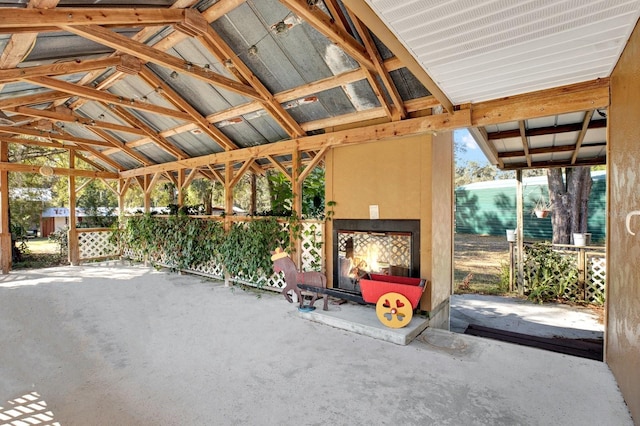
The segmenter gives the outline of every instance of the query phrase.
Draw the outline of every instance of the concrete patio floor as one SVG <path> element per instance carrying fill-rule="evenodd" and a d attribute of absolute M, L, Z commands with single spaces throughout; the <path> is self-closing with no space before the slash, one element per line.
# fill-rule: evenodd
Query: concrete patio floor
<path fill-rule="evenodd" d="M 40 415 L 62 425 L 200 425 L 223 424 L 262 425 L 356 425 L 360 424 L 543 425 L 629 425 L 633 424 L 611 372 L 605 363 L 429 328 L 405 347 L 305 320 L 281 295 L 229 287 L 193 276 L 171 274 L 139 266 L 125 266 L 115 263 L 14 272 L 0 279 L 0 425 Z"/>

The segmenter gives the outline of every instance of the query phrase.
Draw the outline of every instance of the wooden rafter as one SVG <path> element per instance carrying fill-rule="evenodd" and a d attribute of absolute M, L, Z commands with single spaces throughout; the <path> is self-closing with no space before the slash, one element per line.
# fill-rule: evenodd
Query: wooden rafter
<path fill-rule="evenodd" d="M 535 128 L 526 129 L 526 136 L 530 137 L 556 134 L 581 131 L 585 122 L 581 123 L 573 123 L 561 125 Z M 488 133 L 488 140 L 494 140 L 518 137 L 520 136 L 520 129 L 508 130 Z M 607 120 L 594 120 L 588 122 L 588 129 L 593 129 L 606 128 L 607 124 Z"/>
<path fill-rule="evenodd" d="M 16 66 L 23 61 L 36 44 L 37 33 L 33 32 L 27 32 L 25 33 L 16 33 L 12 34 L 0 56 L 0 69 L 8 69 Z M 59 0 L 30 0 L 27 5 L 27 9 L 53 8 L 58 4 Z M 2 90 L 5 82 L 0 80 L 0 93 Z"/>
<path fill-rule="evenodd" d="M 143 155 L 135 151 L 129 147 L 123 142 L 119 141 L 103 130 L 98 128 L 89 128 L 89 130 L 106 141 L 110 143 L 115 147 L 141 164 L 145 166 L 155 164 Z"/>
<path fill-rule="evenodd" d="M 88 146 L 106 146 L 110 148 L 111 144 L 107 142 L 77 137 L 61 132 L 55 133 L 43 132 L 38 130 L 21 127 L 14 127 L 0 126 L 0 133 L 17 134 L 36 137 L 44 139 L 57 140 L 68 142 L 71 142 L 77 145 Z"/>
<path fill-rule="evenodd" d="M 140 74 L 141 78 L 153 87 L 160 87 L 162 90 L 162 95 L 172 102 L 176 106 L 189 115 L 198 127 L 221 146 L 225 150 L 235 149 L 239 147 L 229 139 L 229 138 L 213 125 L 184 99 L 167 84 L 148 68 L 144 67 Z"/>
<path fill-rule="evenodd" d="M 445 110 L 450 113 L 454 113 L 454 109 L 453 104 L 439 87 L 426 72 L 413 56 L 380 19 L 371 9 L 369 5 L 363 0 L 343 0 L 343 4 L 369 28 L 395 55 L 427 89 L 434 96 L 439 100 Z"/>
<path fill-rule="evenodd" d="M 0 15 L 0 29 L 27 28 L 37 32 L 41 27 L 62 26 L 68 26 L 105 25 L 124 26 L 167 25 L 185 21 L 185 10 L 162 8 L 61 8 L 51 8 L 49 9 L 12 9 L 10 13 L 4 13 Z"/>
<path fill-rule="evenodd" d="M 87 177 L 94 178 L 117 179 L 119 178 L 118 173 L 99 171 L 95 171 L 79 169 L 59 168 L 55 167 L 53 168 L 54 175 Z M 37 165 L 14 163 L 0 162 L 0 170 L 4 170 L 12 172 L 34 173 L 38 173 L 41 166 Z"/>
<path fill-rule="evenodd" d="M 139 110 L 168 116 L 182 120 L 190 120 L 189 116 L 183 112 L 167 108 L 144 102 L 140 100 L 131 98 L 127 99 L 126 98 L 88 87 L 62 81 L 48 77 L 36 77 L 23 80 L 44 87 L 65 92 L 72 95 L 82 97 L 109 104 L 118 105 L 125 107 Z"/>
<path fill-rule="evenodd" d="M 113 123 L 96 120 L 88 119 L 75 114 L 69 109 L 64 112 L 38 109 L 27 107 L 15 107 L 6 109 L 8 111 L 12 111 L 23 115 L 67 123 L 74 123 L 85 126 L 89 128 L 95 128 L 129 133 L 139 135 L 146 135 L 143 131 L 134 127 L 118 125 Z"/>
<path fill-rule="evenodd" d="M 137 127 L 145 132 L 149 138 L 161 148 L 176 158 L 181 159 L 187 158 L 190 156 L 173 144 L 132 114 L 121 107 L 116 107 L 111 110 L 123 119 L 130 124 Z"/>
<path fill-rule="evenodd" d="M 546 147 L 536 148 L 529 148 L 529 155 L 545 154 L 549 154 L 567 152 L 575 152 L 575 145 L 561 145 L 559 146 Z M 518 150 L 516 151 L 506 151 L 498 153 L 498 158 L 510 158 L 521 157 L 525 156 L 524 150 Z M 586 145 L 589 147 L 606 148 L 606 142 L 602 142 Z"/>
<path fill-rule="evenodd" d="M 304 19 L 305 21 L 338 46 L 364 67 L 371 71 L 375 72 L 375 68 L 365 48 L 351 35 L 337 24 L 326 14 L 321 10 L 314 6 L 310 7 L 306 0 L 280 0 L 280 2 L 297 15 Z"/>
<path fill-rule="evenodd" d="M 168 68 L 179 73 L 184 73 L 203 81 L 215 85 L 251 98 L 260 98 L 254 89 L 250 87 L 213 72 L 201 66 L 192 64 L 162 51 L 130 39 L 100 26 L 81 26 L 77 27 L 61 26 L 64 30 L 139 58 Z"/>
<path fill-rule="evenodd" d="M 242 79 L 252 86 L 261 97 L 261 102 L 263 106 L 278 123 L 288 132 L 291 137 L 299 137 L 305 133 L 300 126 L 280 104 L 274 99 L 273 95 L 246 65 L 239 58 L 221 37 L 209 26 L 206 32 L 200 38 L 201 42 L 223 63 L 231 63 Z"/>
<path fill-rule="evenodd" d="M 22 68 L 18 68 L 0 69 L 0 83 L 6 83 L 16 81 L 25 78 L 44 76 L 53 76 L 97 70 L 104 72 L 104 68 L 114 67 L 122 62 L 121 57 L 113 57 L 100 59 L 77 61 L 73 61 Z"/>
<path fill-rule="evenodd" d="M 313 170 L 324 158 L 325 155 L 329 148 L 327 145 L 320 150 L 306 166 L 304 170 L 299 174 L 298 179 L 303 182 L 306 178 Z"/>
<path fill-rule="evenodd" d="M 28 105 L 33 105 L 51 102 L 60 99 L 65 99 L 69 97 L 68 93 L 60 91 L 45 91 L 45 92 L 22 96 L 8 98 L 0 100 L 0 110 L 4 110 L 10 108 Z"/>
<path fill-rule="evenodd" d="M 585 116 L 583 120 L 582 127 L 578 136 L 575 146 L 575 150 L 572 156 L 571 161 L 572 166 L 576 163 L 579 152 L 582 145 L 588 129 L 595 110 L 590 110 L 585 113 Z"/>
<path fill-rule="evenodd" d="M 269 158 L 266 156 L 288 155 L 297 150 L 300 144 L 307 150 L 319 150 L 326 146 L 341 146 L 387 139 L 395 137 L 427 133 L 437 130 L 452 130 L 470 126 L 470 110 L 461 110 L 454 115 L 443 114 L 375 125 L 359 129 L 355 132 L 350 130 L 339 131 L 328 134 L 324 134 L 245 148 L 156 165 L 122 172 L 122 177 L 136 176 L 151 172 L 184 169 L 210 164 L 220 164 L 231 162 L 244 161 L 249 158 Z"/>
<path fill-rule="evenodd" d="M 520 136 L 522 142 L 523 150 L 525 155 L 526 161 L 529 167 L 531 166 L 531 156 L 529 152 L 529 148 L 528 139 L 526 133 L 525 123 L 523 119 L 518 122 L 519 126 Z"/>
<path fill-rule="evenodd" d="M 368 28 L 361 22 L 357 16 L 351 15 L 352 21 L 361 38 L 379 76 L 396 108 L 395 113 L 389 106 L 384 94 L 380 88 L 374 90 L 380 102 L 388 112 L 390 119 L 405 119 L 406 113 L 403 101 L 396 87 L 387 71 L 384 67 L 382 59 L 369 32 Z M 373 73 L 369 72 L 368 78 L 372 87 L 376 88 L 379 85 L 376 77 Z"/>

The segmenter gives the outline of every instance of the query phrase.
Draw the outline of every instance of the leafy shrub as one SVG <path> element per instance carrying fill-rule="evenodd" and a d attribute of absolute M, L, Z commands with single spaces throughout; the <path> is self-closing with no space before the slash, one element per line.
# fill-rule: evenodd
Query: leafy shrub
<path fill-rule="evenodd" d="M 569 300 L 573 298 L 565 293 L 567 288 L 578 281 L 578 271 L 576 261 L 574 257 L 564 256 L 553 249 L 551 243 L 537 243 L 531 246 L 525 246 L 524 255 L 525 253 L 524 272 L 526 293 L 529 299 L 536 302 L 541 303 L 554 300 L 567 299 Z"/>

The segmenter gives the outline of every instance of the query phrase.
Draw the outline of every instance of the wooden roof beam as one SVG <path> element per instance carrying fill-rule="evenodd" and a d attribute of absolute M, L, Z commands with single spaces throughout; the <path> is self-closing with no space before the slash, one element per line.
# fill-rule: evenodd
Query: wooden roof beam
<path fill-rule="evenodd" d="M 99 70 L 103 73 L 105 68 L 114 67 L 122 62 L 121 57 L 112 57 L 108 58 L 78 61 L 70 61 L 31 67 L 2 69 L 0 71 L 0 83 L 6 83 L 16 81 L 25 78 L 44 76 L 53 76 L 69 74 L 90 71 Z"/>
<path fill-rule="evenodd" d="M 178 159 L 184 159 L 189 157 L 189 155 L 174 145 L 132 114 L 121 107 L 116 107 L 111 109 L 114 112 L 128 123 L 139 128 L 145 132 L 149 138 L 161 148 L 173 156 Z"/>
<path fill-rule="evenodd" d="M 575 150 L 572 156 L 571 161 L 572 166 L 576 163 L 579 151 L 584 141 L 584 139 L 595 110 L 590 110 L 585 113 L 585 115 L 582 126 L 575 145 Z"/>
<path fill-rule="evenodd" d="M 145 134 L 142 130 L 132 127 L 119 125 L 113 123 L 93 120 L 82 117 L 74 113 L 69 108 L 68 113 L 61 112 L 57 108 L 56 111 L 35 109 L 36 108 L 22 107 L 15 107 L 10 109 L 6 109 L 23 115 L 68 123 L 74 123 L 86 126 L 88 128 L 95 128 L 129 133 L 143 136 Z"/>
<path fill-rule="evenodd" d="M 155 164 L 145 156 L 139 153 L 128 147 L 126 143 L 119 141 L 103 130 L 98 128 L 89 128 L 89 130 L 106 141 L 110 143 L 119 150 L 127 155 L 136 161 L 145 166 Z"/>
<path fill-rule="evenodd" d="M 96 178 L 114 179 L 118 179 L 119 177 L 118 173 L 102 171 L 95 171 L 79 169 L 71 169 L 54 167 L 53 169 L 54 175 Z M 40 165 L 34 165 L 14 163 L 0 162 L 0 170 L 12 172 L 32 173 L 39 174 Z"/>
<path fill-rule="evenodd" d="M 12 69 L 24 60 L 35 44 L 37 36 L 37 32 L 28 32 L 24 33 L 12 33 L 0 56 L 0 69 Z M 27 5 L 26 9 L 53 8 L 58 4 L 59 0 L 30 0 Z M 0 93 L 2 90 L 5 82 L 0 80 Z M 10 13 L 6 13 L 2 15 L 10 15 Z"/>
<path fill-rule="evenodd" d="M 162 95 L 179 108 L 188 114 L 198 127 L 202 130 L 225 150 L 235 149 L 239 147 L 232 141 L 228 137 L 212 124 L 167 84 L 148 68 L 144 67 L 139 76 L 152 87 L 160 87 L 162 90 Z"/>
<path fill-rule="evenodd" d="M 204 165 L 219 164 L 230 162 L 245 161 L 250 158 L 256 159 L 279 155 L 289 155 L 302 145 L 305 151 L 320 150 L 326 146 L 341 146 L 405 136 L 428 133 L 435 131 L 447 131 L 470 126 L 471 119 L 469 110 L 460 110 L 455 115 L 445 114 L 434 115 L 375 125 L 354 130 L 347 130 L 256 146 L 181 160 L 122 172 L 121 177 L 125 178 L 160 171 L 187 169 Z"/>
<path fill-rule="evenodd" d="M 308 2 L 304 0 L 279 0 L 282 4 L 297 15 L 302 18 L 310 25 L 342 49 L 364 67 L 375 73 L 375 68 L 366 50 L 353 36 L 343 29 L 333 19 L 318 8 L 314 6 L 309 6 Z"/>
<path fill-rule="evenodd" d="M 562 114 L 571 112 L 584 111 L 601 108 L 607 108 L 609 104 L 609 78 L 601 78 L 595 80 L 544 90 L 472 104 L 472 126 L 482 126 Z"/>
<path fill-rule="evenodd" d="M 364 0 L 343 0 L 343 4 L 369 28 L 395 55 L 409 70 L 429 91 L 435 98 L 439 100 L 445 110 L 450 114 L 454 114 L 454 108 L 452 103 L 440 88 L 427 73 L 414 57 L 388 28 Z"/>
<path fill-rule="evenodd" d="M 23 96 L 13 97 L 0 100 L 0 109 L 2 110 L 21 106 L 42 104 L 52 102 L 58 99 L 65 99 L 69 97 L 68 93 L 60 91 L 43 91 L 45 92 Z"/>
<path fill-rule="evenodd" d="M 181 9 L 157 8 L 60 8 L 38 9 L 19 9 L 15 8 L 9 13 L 0 14 L 0 29 L 23 28 L 30 28 L 37 32 L 40 27 L 63 26 L 106 25 L 121 26 L 171 25 L 185 20 L 185 11 Z"/>
<path fill-rule="evenodd" d="M 380 87 L 374 90 L 381 104 L 388 112 L 389 118 L 393 120 L 406 118 L 406 111 L 404 107 L 404 103 L 392 79 L 383 65 L 383 60 L 380 55 L 371 36 L 367 27 L 361 22 L 357 16 L 351 14 L 351 18 L 354 25 L 364 43 L 366 49 L 373 63 L 377 73 L 388 92 L 395 107 L 395 111 L 392 111 Z M 379 85 L 375 74 L 371 73 L 368 77 L 370 84 L 375 88 Z"/>
<path fill-rule="evenodd" d="M 501 169 L 507 171 L 512 170 L 516 170 L 546 168 L 571 167 L 593 166 L 606 164 L 606 155 L 596 157 L 587 159 L 578 160 L 575 164 L 571 164 L 567 161 L 552 161 L 532 162 L 531 166 L 528 166 L 527 163 L 521 163 L 507 164 Z"/>
<path fill-rule="evenodd" d="M 579 132 L 583 127 L 584 123 L 573 123 L 561 125 L 536 128 L 531 128 L 526 130 L 526 136 L 530 137 L 533 136 L 539 136 L 571 132 Z M 508 130 L 488 133 L 488 140 L 496 140 L 509 138 L 520 137 L 520 132 L 518 128 L 514 130 Z M 588 129 L 593 129 L 606 128 L 607 124 L 607 120 L 593 120 L 588 123 Z"/>
<path fill-rule="evenodd" d="M 529 148 L 529 155 L 548 154 L 566 152 L 571 152 L 575 150 L 575 145 L 561 145 L 559 146 L 536 148 Z M 521 150 L 516 151 L 506 151 L 498 153 L 499 158 L 508 158 L 521 157 L 525 156 L 525 152 Z M 586 145 L 588 147 L 595 147 L 602 148 L 606 147 L 606 142 L 601 142 L 603 143 L 598 143 Z"/>
<path fill-rule="evenodd" d="M 210 52 L 216 56 L 220 62 L 225 63 L 229 60 L 233 67 L 248 84 L 252 86 L 261 97 L 261 102 L 263 106 L 272 116 L 287 132 L 292 137 L 298 137 L 304 135 L 304 132 L 300 126 L 282 106 L 275 99 L 273 95 L 246 65 L 235 53 L 221 37 L 209 26 L 206 31 L 200 38 L 201 43 L 210 50 Z"/>
<path fill-rule="evenodd" d="M 531 166 L 531 157 L 529 153 L 529 149 L 528 140 L 526 134 L 525 124 L 524 120 L 521 120 L 517 123 L 519 123 L 519 127 L 520 135 L 526 160 L 529 167 Z"/>
<path fill-rule="evenodd" d="M 112 146 L 108 142 L 89 139 L 72 136 L 66 133 L 55 133 L 43 132 L 38 130 L 21 127 L 0 126 L 0 133 L 17 134 L 36 137 L 43 139 L 59 140 L 73 143 L 77 145 L 88 146 Z"/>
<path fill-rule="evenodd" d="M 24 80 L 37 85 L 48 88 L 65 92 L 74 96 L 78 96 L 109 104 L 118 105 L 126 107 L 168 116 L 178 119 L 187 121 L 191 119 L 186 113 L 143 102 L 135 99 L 126 99 L 122 96 L 118 96 L 102 91 L 48 77 L 33 77 Z"/>
<path fill-rule="evenodd" d="M 179 73 L 184 73 L 208 83 L 237 93 L 247 97 L 259 99 L 260 98 L 254 89 L 250 87 L 213 72 L 200 66 L 195 65 L 159 50 L 121 35 L 102 27 L 93 25 L 94 26 L 80 26 L 76 27 L 64 26 L 60 26 L 64 30 L 101 44 L 129 54 L 144 60 L 170 69 Z"/>

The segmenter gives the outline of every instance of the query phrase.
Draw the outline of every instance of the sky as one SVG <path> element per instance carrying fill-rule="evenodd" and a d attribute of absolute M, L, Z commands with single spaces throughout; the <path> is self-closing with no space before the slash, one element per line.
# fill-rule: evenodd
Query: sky
<path fill-rule="evenodd" d="M 462 153 L 460 156 L 460 161 L 474 161 L 482 165 L 488 163 L 484 155 L 469 132 L 465 129 L 454 130 L 454 140 L 456 143 L 460 143 L 466 148 L 466 152 Z"/>

